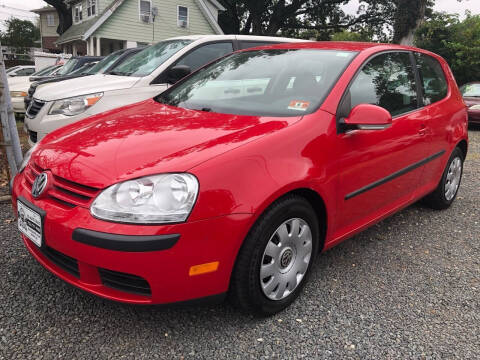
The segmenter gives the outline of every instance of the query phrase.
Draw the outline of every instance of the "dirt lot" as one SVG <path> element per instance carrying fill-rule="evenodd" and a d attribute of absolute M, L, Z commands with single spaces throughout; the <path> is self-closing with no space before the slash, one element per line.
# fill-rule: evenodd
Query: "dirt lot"
<path fill-rule="evenodd" d="M 480 130 L 471 129 L 470 134 L 471 144 L 460 193 L 454 205 L 446 211 L 433 211 L 416 204 L 338 246 L 319 257 L 303 294 L 294 305 L 282 313 L 267 319 L 245 317 L 227 304 L 213 307 L 171 309 L 122 305 L 97 298 L 67 285 L 43 269 L 27 252 L 20 240 L 9 204 L 0 204 L 0 359 L 107 358 L 160 358 L 171 359 L 276 358 L 433 359 L 480 359 Z"/>

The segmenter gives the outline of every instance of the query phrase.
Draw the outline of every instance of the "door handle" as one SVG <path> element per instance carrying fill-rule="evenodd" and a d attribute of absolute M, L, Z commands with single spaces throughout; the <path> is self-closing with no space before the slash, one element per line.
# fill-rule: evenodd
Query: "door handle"
<path fill-rule="evenodd" d="M 422 124 L 420 125 L 419 134 L 422 136 L 426 135 L 427 131 L 426 125 L 424 124 Z"/>

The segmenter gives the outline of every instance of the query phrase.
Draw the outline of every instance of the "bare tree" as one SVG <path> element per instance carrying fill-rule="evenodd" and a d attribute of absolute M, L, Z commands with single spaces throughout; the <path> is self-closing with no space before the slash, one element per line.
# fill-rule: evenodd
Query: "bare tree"
<path fill-rule="evenodd" d="M 54 7 L 57 11 L 59 18 L 59 25 L 57 28 L 57 33 L 60 35 L 64 33 L 72 24 L 72 13 L 70 8 L 65 4 L 65 0 L 43 0 L 48 4 Z"/>

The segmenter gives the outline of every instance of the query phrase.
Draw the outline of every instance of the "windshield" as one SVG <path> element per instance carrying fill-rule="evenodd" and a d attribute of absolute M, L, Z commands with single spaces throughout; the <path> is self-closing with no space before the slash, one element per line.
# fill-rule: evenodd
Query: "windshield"
<path fill-rule="evenodd" d="M 32 76 L 36 76 L 47 75 L 54 71 L 57 67 L 57 65 L 53 65 L 48 67 L 47 67 L 38 71 L 33 74 L 32 75 Z"/>
<path fill-rule="evenodd" d="M 116 52 L 109 55 L 100 61 L 95 65 L 89 69 L 88 69 L 83 73 L 90 75 L 100 73 L 100 74 L 105 72 L 120 56 L 122 56 L 123 52 Z"/>
<path fill-rule="evenodd" d="M 67 61 L 63 66 L 56 74 L 62 76 L 60 75 L 65 75 L 71 72 L 78 62 L 78 59 L 71 59 Z"/>
<path fill-rule="evenodd" d="M 480 97 L 480 83 L 475 83 L 477 84 L 468 84 L 461 87 L 461 92 L 464 97 Z"/>
<path fill-rule="evenodd" d="M 294 50 L 275 49 L 271 50 L 256 50 L 232 54 L 200 70 L 184 81 L 168 90 L 156 99 L 160 102 L 183 108 L 232 114 L 260 116 L 296 116 L 311 113 L 319 106 L 346 67 L 355 56 L 356 52 L 325 50 L 303 49 Z"/>
<path fill-rule="evenodd" d="M 180 50 L 192 42 L 192 40 L 180 39 L 181 40 L 162 41 L 134 55 L 123 63 L 116 67 L 110 74 L 116 75 L 141 77 L 149 75 L 163 63 Z"/>
<path fill-rule="evenodd" d="M 69 75 L 71 75 L 76 74 L 74 75 L 81 74 L 87 74 L 90 69 L 95 65 L 96 65 L 96 62 L 92 62 L 94 63 L 87 63 L 73 71 L 68 74 Z"/>

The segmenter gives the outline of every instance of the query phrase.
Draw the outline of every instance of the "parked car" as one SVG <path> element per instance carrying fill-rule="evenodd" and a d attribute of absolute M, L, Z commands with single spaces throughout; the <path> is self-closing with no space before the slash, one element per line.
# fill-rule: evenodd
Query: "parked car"
<path fill-rule="evenodd" d="M 6 70 L 7 75 L 8 73 L 13 71 L 19 68 L 21 66 L 19 65 L 11 67 L 7 69 Z"/>
<path fill-rule="evenodd" d="M 41 79 L 45 76 L 53 76 L 60 70 L 63 65 L 52 65 L 43 69 L 36 73 L 32 74 L 29 78 L 30 82 L 33 82 L 37 81 Z"/>
<path fill-rule="evenodd" d="M 297 42 L 302 40 L 283 38 L 234 35 L 197 35 L 170 39 L 158 43 L 133 56 L 107 73 L 92 76 L 87 79 L 72 79 L 60 84 L 50 84 L 36 90 L 33 102 L 27 114 L 26 125 L 29 131 L 31 145 L 48 133 L 58 128 L 96 114 L 122 106 L 144 100 L 157 95 L 179 79 L 209 62 L 236 50 L 266 44 L 284 42 Z M 71 90 L 66 94 L 66 88 Z"/>
<path fill-rule="evenodd" d="M 87 63 L 82 67 L 66 75 L 46 79 L 32 83 L 28 90 L 28 94 L 25 98 L 25 108 L 27 109 L 35 93 L 36 89 L 47 84 L 53 83 L 75 78 L 97 74 L 102 74 L 111 70 L 133 55 L 144 49 L 146 47 L 138 47 L 119 50 L 107 56 L 100 61 Z"/>
<path fill-rule="evenodd" d="M 13 183 L 13 206 L 25 246 L 43 266 L 68 283 L 105 298 L 136 304 L 173 303 L 203 298 L 222 299 L 228 291 L 235 304 L 248 311 L 268 316 L 285 308 L 301 293 L 316 255 L 420 199 L 437 210 L 450 207 L 459 189 L 467 146 L 467 112 L 449 67 L 441 57 L 423 50 L 395 45 L 335 42 L 318 43 L 277 45 L 234 53 L 204 67 L 155 98 L 107 112 L 54 131 L 30 151 Z M 447 91 L 433 96 L 425 92 L 421 75 L 432 72 Z"/>
<path fill-rule="evenodd" d="M 35 66 L 18 66 L 8 70 L 11 70 L 7 72 L 7 76 L 10 77 L 24 76 L 28 76 L 32 74 L 36 71 L 35 68 Z"/>
<path fill-rule="evenodd" d="M 50 66 L 34 73 L 32 76 L 24 76 L 12 77 L 8 79 L 10 93 L 12 102 L 13 110 L 16 115 L 20 114 L 24 114 L 26 108 L 24 104 L 24 100 L 27 95 L 28 90 L 31 84 L 31 79 L 35 77 L 44 76 L 53 73 L 58 70 L 59 66 Z"/>
<path fill-rule="evenodd" d="M 472 82 L 461 87 L 460 90 L 466 105 L 467 105 L 468 109 L 469 122 L 473 124 L 480 124 L 480 82 Z"/>

